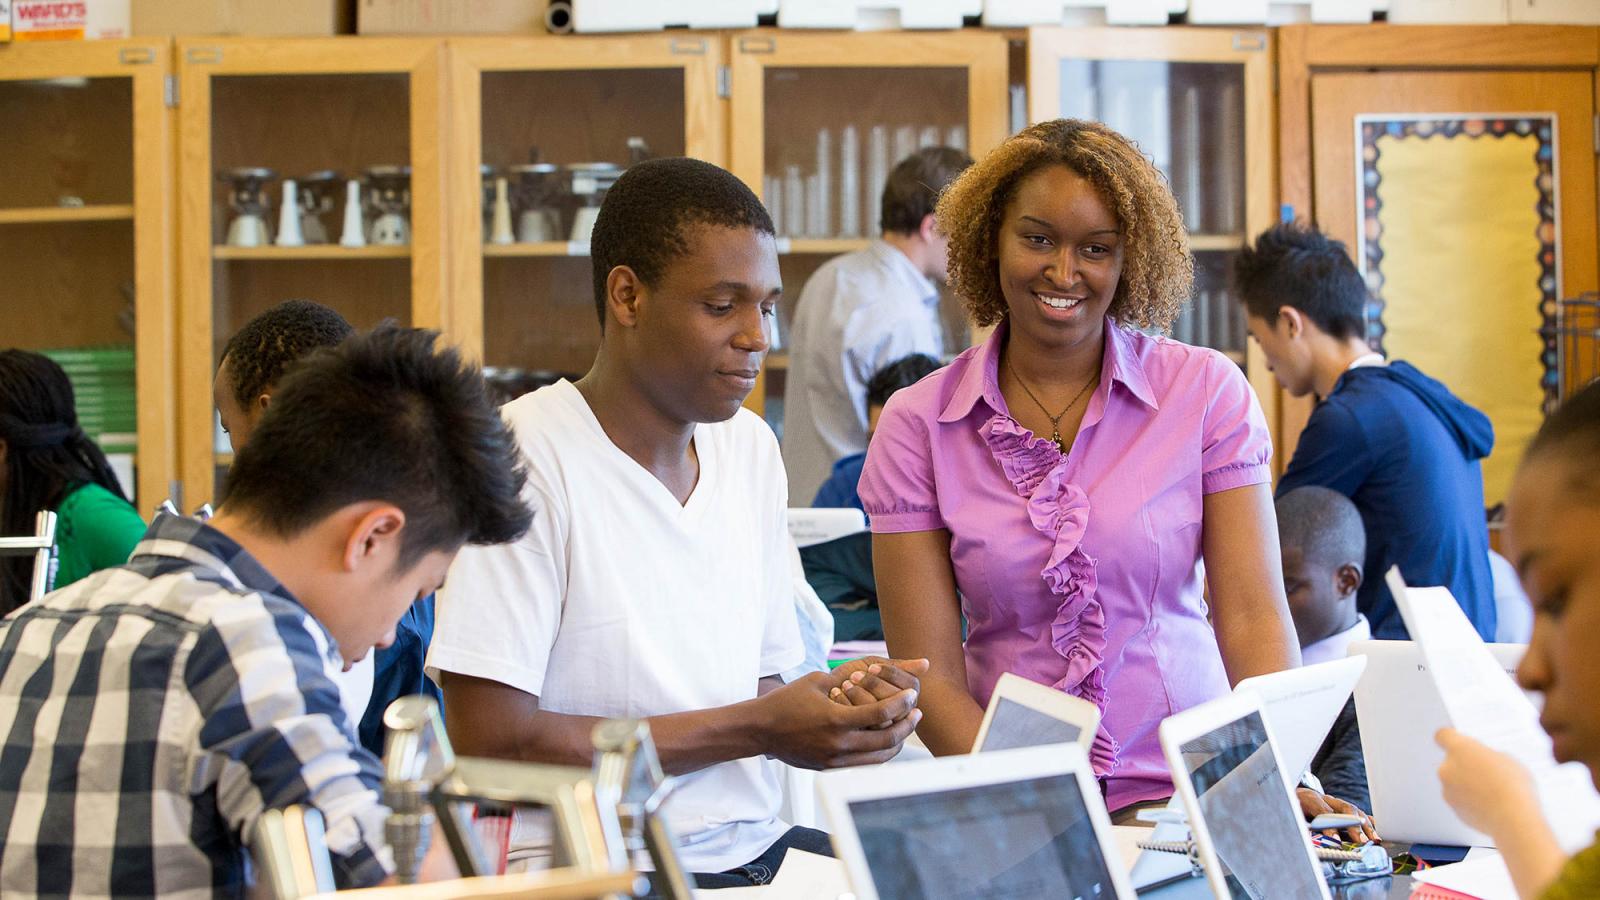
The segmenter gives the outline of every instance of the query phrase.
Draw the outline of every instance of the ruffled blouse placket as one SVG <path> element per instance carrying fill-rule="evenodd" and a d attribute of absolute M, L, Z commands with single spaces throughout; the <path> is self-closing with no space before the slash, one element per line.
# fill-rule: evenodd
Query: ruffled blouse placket
<path fill-rule="evenodd" d="M 1105 728 L 1103 716 L 1107 697 L 1103 666 L 1107 638 L 1105 615 L 1097 596 L 1096 562 L 1082 546 L 1091 510 L 1087 492 L 1068 479 L 1069 459 L 1053 442 L 1037 437 L 1005 413 L 995 413 L 980 427 L 980 434 L 1009 481 L 1026 501 L 1030 525 L 1053 544 L 1041 576 L 1059 605 L 1051 627 L 1051 645 L 1067 664 L 1065 674 L 1053 684 L 1055 688 L 1095 704 L 1102 711 L 1102 720 L 1089 755 L 1096 775 L 1105 779 L 1117 769 L 1120 746 Z"/>

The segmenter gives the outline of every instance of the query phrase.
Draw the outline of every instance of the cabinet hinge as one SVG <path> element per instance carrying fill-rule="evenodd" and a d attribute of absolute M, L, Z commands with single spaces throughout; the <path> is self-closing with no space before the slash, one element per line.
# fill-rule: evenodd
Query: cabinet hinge
<path fill-rule="evenodd" d="M 164 101 L 167 108 L 178 108 L 180 96 L 179 91 L 179 80 L 177 75 L 173 74 L 166 74 L 164 77 Z"/>
<path fill-rule="evenodd" d="M 731 68 L 727 65 L 718 65 L 716 71 L 716 83 L 717 97 L 726 99 L 731 97 Z"/>
<path fill-rule="evenodd" d="M 1593 116 L 1593 144 L 1596 154 L 1600 156 L 1600 115 Z"/>

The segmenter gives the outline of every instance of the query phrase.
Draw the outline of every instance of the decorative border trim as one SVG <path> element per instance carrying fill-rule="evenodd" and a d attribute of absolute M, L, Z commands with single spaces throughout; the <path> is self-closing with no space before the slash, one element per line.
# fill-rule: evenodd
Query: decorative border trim
<path fill-rule="evenodd" d="M 1366 312 L 1369 345 L 1383 353 L 1384 321 L 1382 227 L 1379 218 L 1382 203 L 1378 170 L 1378 138 L 1385 135 L 1397 137 L 1492 139 L 1502 137 L 1535 135 L 1539 140 L 1535 151 L 1539 247 L 1541 310 L 1558 301 L 1560 285 L 1558 247 L 1560 239 L 1556 157 L 1556 118 L 1554 113 L 1524 113 L 1489 117 L 1471 114 L 1412 116 L 1378 115 L 1356 117 L 1356 154 L 1359 161 L 1357 176 L 1358 263 L 1368 287 L 1369 299 Z M 1541 357 L 1546 372 L 1540 388 L 1549 391 L 1555 378 L 1555 344 L 1547 337 Z"/>

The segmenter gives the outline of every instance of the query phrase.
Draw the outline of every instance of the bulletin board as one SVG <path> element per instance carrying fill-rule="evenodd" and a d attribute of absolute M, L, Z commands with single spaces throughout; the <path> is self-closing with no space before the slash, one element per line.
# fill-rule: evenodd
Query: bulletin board
<path fill-rule="evenodd" d="M 1556 121 L 1553 112 L 1494 115 L 1356 116 L 1359 263 L 1369 289 L 1369 341 L 1392 358 L 1406 360 L 1491 417 L 1497 434 L 1494 451 L 1484 463 L 1485 502 L 1491 507 L 1503 501 L 1522 452 L 1542 421 L 1545 377 L 1542 304 L 1557 297 L 1560 233 L 1556 191 Z"/>

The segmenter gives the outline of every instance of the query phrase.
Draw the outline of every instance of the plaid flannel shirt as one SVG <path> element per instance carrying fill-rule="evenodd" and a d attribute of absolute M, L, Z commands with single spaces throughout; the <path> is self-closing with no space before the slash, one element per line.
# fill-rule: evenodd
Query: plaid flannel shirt
<path fill-rule="evenodd" d="M 313 805 L 323 813 L 339 886 L 367 886 L 383 879 L 390 864 L 383 838 L 380 765 L 358 744 L 327 668 L 338 660 L 334 639 L 254 558 L 220 531 L 183 517 L 158 516 L 126 566 L 95 573 L 0 622 L 0 896 L 227 896 L 244 894 L 250 877 L 246 842 L 261 811 L 295 804 Z"/>

